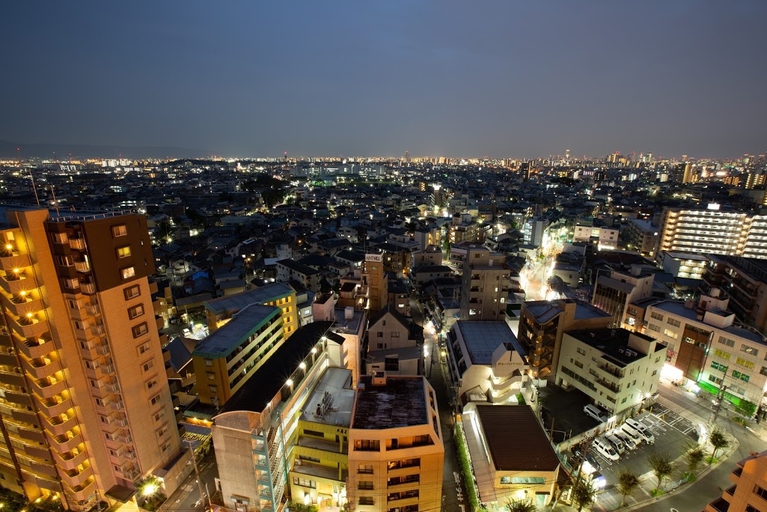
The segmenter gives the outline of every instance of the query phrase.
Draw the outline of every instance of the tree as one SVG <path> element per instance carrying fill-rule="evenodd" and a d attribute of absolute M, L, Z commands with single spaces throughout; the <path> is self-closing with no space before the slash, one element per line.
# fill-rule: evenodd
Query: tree
<path fill-rule="evenodd" d="M 594 502 L 596 494 L 596 490 L 591 482 L 580 479 L 573 484 L 571 496 L 573 502 L 577 507 L 578 512 L 580 512 L 584 506 L 589 506 Z"/>
<path fill-rule="evenodd" d="M 714 447 L 713 451 L 709 460 L 710 465 L 713 461 L 717 453 L 720 449 L 724 449 L 731 445 L 729 441 L 722 430 L 717 427 L 714 427 L 709 434 L 708 441 Z"/>
<path fill-rule="evenodd" d="M 740 414 L 746 418 L 752 418 L 757 410 L 757 405 L 751 401 L 745 400 L 741 400 L 739 404 L 736 409 L 736 412 Z"/>
<path fill-rule="evenodd" d="M 703 449 L 699 446 L 693 448 L 686 453 L 685 458 L 687 465 L 687 480 L 691 480 L 695 478 L 695 473 L 700 464 L 703 460 L 705 456 Z"/>
<path fill-rule="evenodd" d="M 626 498 L 634 492 L 640 483 L 638 475 L 628 470 L 620 470 L 618 481 L 618 490 L 621 494 L 623 498 L 622 501 L 621 506 L 626 506 Z"/>
<path fill-rule="evenodd" d="M 653 471 L 658 481 L 657 489 L 662 490 L 662 486 L 663 480 L 671 474 L 673 469 L 669 456 L 664 453 L 656 453 L 649 456 L 647 460 Z"/>
<path fill-rule="evenodd" d="M 506 506 L 509 512 L 535 512 L 537 509 L 533 502 L 528 499 L 513 499 L 507 498 L 506 502 Z"/>

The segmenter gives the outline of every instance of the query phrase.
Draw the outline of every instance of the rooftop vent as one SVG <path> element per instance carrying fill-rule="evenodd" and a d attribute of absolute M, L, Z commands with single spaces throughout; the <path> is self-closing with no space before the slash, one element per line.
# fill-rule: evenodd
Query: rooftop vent
<path fill-rule="evenodd" d="M 372 379 L 372 385 L 375 386 L 385 386 L 387 382 L 387 378 L 386 373 L 381 371 L 379 373 L 378 371 L 373 374 Z"/>
<path fill-rule="evenodd" d="M 345 309 L 344 314 L 344 319 L 349 320 L 353 319 L 354 315 L 354 307 L 348 306 Z"/>

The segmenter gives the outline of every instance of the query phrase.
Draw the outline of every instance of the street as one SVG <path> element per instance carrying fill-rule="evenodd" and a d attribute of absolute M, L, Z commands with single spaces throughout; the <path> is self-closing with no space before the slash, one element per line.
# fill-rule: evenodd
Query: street
<path fill-rule="evenodd" d="M 160 511 L 166 510 L 183 511 L 203 511 L 208 501 L 206 497 L 205 503 L 202 502 L 196 476 L 193 470 L 190 475 L 173 495 L 172 494 L 160 508 Z M 218 475 L 214 452 L 210 450 L 211 451 L 198 462 L 198 467 L 200 475 L 202 479 L 202 486 L 203 492 L 209 495 L 214 495 L 216 491 L 215 484 L 215 479 Z"/>

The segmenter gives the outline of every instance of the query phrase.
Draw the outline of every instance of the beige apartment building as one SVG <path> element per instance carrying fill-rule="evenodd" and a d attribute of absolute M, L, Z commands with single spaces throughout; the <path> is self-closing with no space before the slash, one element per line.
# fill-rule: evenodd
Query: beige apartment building
<path fill-rule="evenodd" d="M 722 511 L 733 512 L 750 512 L 767 510 L 767 452 L 754 453 L 738 462 L 736 467 L 729 476 L 732 485 L 725 489 L 720 497 L 707 504 L 704 512 L 718 512 Z"/>
<path fill-rule="evenodd" d="M 511 272 L 506 262 L 506 254 L 490 252 L 486 247 L 469 247 L 463 266 L 461 297 L 461 318 L 465 320 L 501 320 L 505 319 L 506 303 L 511 287 L 509 278 Z"/>
<path fill-rule="evenodd" d="M 348 476 L 347 499 L 358 512 L 408 512 L 440 510 L 442 495 L 442 481 L 444 457 L 444 445 L 434 389 L 424 377 L 388 377 L 382 372 L 375 375 L 361 377 L 357 389 L 349 434 Z"/>
<path fill-rule="evenodd" d="M 166 495 L 174 491 L 185 474 L 188 457 L 179 457 L 181 448 L 164 367 L 157 319 L 153 313 L 152 287 L 147 277 L 155 271 L 145 217 L 134 213 L 51 217 L 46 209 L 8 211 L 8 224 L 0 232 L 0 302 L 3 308 L 0 329 L 0 418 L 3 436 L 0 445 L 0 474 L 3 486 L 23 494 L 31 500 L 55 495 L 67 509 L 86 510 L 101 500 L 113 502 L 129 498 L 140 479 L 152 474 L 162 479 Z"/>
<path fill-rule="evenodd" d="M 657 392 L 662 369 L 666 359 L 666 345 L 648 336 L 623 329 L 604 329 L 569 331 L 564 333 L 556 375 L 556 384 L 566 388 L 574 387 L 586 394 L 598 405 L 607 410 L 614 416 L 619 416 L 632 408 L 641 407 L 652 394 Z"/>

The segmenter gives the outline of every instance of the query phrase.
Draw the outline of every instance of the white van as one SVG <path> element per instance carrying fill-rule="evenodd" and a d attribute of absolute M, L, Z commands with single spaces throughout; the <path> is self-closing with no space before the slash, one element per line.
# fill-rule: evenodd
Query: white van
<path fill-rule="evenodd" d="M 643 424 L 636 420 L 632 418 L 628 418 L 625 423 L 627 424 L 643 437 L 644 440 L 649 444 L 654 444 L 654 436 L 650 430 Z"/>
<path fill-rule="evenodd" d="M 602 412 L 597 406 L 591 404 L 587 404 L 583 409 L 584 413 L 596 420 L 602 422 L 606 421 L 606 417 Z"/>
<path fill-rule="evenodd" d="M 638 443 L 635 439 L 631 437 L 626 434 L 619 428 L 611 432 L 611 436 L 612 435 L 622 441 L 625 445 L 627 449 L 631 450 L 635 449 Z"/>
<path fill-rule="evenodd" d="M 605 434 L 604 437 L 615 449 L 620 456 L 625 452 L 627 448 L 624 442 L 615 436 L 609 434 Z"/>
<path fill-rule="evenodd" d="M 594 446 L 600 454 L 606 458 L 606 459 L 615 461 L 619 460 L 619 455 L 611 444 L 602 438 L 596 438 L 593 443 Z"/>
<path fill-rule="evenodd" d="M 621 427 L 622 432 L 627 436 L 634 440 L 638 446 L 644 439 L 644 437 L 627 423 L 624 423 Z"/>

